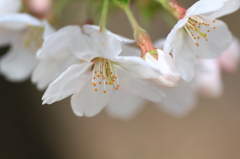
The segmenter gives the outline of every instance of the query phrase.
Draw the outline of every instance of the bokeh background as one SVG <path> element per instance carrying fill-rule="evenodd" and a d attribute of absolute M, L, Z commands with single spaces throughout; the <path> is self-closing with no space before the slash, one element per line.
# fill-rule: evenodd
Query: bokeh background
<path fill-rule="evenodd" d="M 69 98 L 51 105 L 41 105 L 41 99 L 43 92 L 39 92 L 29 80 L 22 83 L 11 83 L 0 76 L 0 156 L 1 159 L 114 159 L 210 159 L 240 159 L 240 75 L 240 74 L 239 70 L 234 74 L 223 73 L 224 93 L 219 99 L 210 99 L 199 97 L 199 102 L 194 110 L 184 118 L 176 118 L 165 113 L 152 105 L 152 103 L 148 103 L 145 107 L 136 117 L 129 121 L 122 121 L 110 118 L 104 111 L 92 118 L 80 117 L 75 116 L 72 111 L 69 102 Z M 132 38 L 132 30 L 124 13 L 119 11 L 109 18 L 108 23 L 108 29 L 114 32 L 130 38 Z M 156 16 L 149 26 L 144 24 L 153 41 L 166 36 L 170 32 L 171 28 L 166 25 L 161 16 Z M 240 18 L 239 20 L 240 10 L 233 14 L 220 18 L 225 21 L 234 35 L 240 38 Z M 63 11 L 66 25 L 70 22 L 66 21 L 71 17 L 80 15 L 78 8 L 82 4 L 74 3 L 66 7 Z M 196 1 L 192 0 L 179 0 L 178 3 L 188 7 Z M 1 56 L 9 48 L 1 48 Z M 133 7 L 135 15 L 139 18 L 138 10 Z M 78 14 L 74 13 L 78 10 Z"/>

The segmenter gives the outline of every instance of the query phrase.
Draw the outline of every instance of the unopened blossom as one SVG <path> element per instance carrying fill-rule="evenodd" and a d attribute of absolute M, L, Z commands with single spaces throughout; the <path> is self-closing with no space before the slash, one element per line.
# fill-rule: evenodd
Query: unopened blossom
<path fill-rule="evenodd" d="M 12 45 L 9 52 L 3 56 L 0 60 L 0 73 L 4 76 L 11 81 L 20 81 L 24 80 L 29 77 L 33 69 L 37 63 L 37 59 L 35 57 L 36 52 L 41 46 L 43 42 L 53 31 L 50 25 L 45 21 L 41 21 L 27 14 L 9 14 L 4 16 L 0 17 L 0 45 L 2 46 L 8 44 Z"/>
<path fill-rule="evenodd" d="M 184 80 L 189 81 L 194 77 L 194 61 L 196 56 L 203 58 L 215 58 L 221 55 L 222 52 L 228 48 L 232 41 L 232 36 L 228 28 L 225 23 L 220 20 L 215 19 L 225 15 L 231 13 L 235 11 L 239 8 L 240 4 L 240 0 L 201 0 L 197 2 L 187 10 L 181 7 L 174 1 L 170 2 L 173 8 L 173 13 L 179 20 L 170 33 L 167 37 L 164 49 L 165 54 L 172 53 L 177 69 L 181 76 Z"/>
<path fill-rule="evenodd" d="M 148 79 L 159 77 L 159 72 L 146 63 L 146 62 L 139 57 L 129 56 L 117 56 L 122 52 L 121 42 L 114 36 L 107 33 L 93 32 L 88 35 L 79 34 L 75 36 L 72 40 L 70 47 L 74 55 L 80 60 L 85 62 L 71 66 L 65 71 L 54 81 L 48 87 L 43 97 L 43 104 L 47 103 L 48 104 L 61 100 L 71 95 L 71 103 L 74 113 L 79 116 L 93 116 L 100 112 L 109 102 L 116 91 L 124 91 L 127 93 L 138 95 L 146 99 L 153 101 L 160 101 L 162 96 L 164 96 L 163 88 L 152 82 L 147 80 Z"/>
<path fill-rule="evenodd" d="M 15 13 L 19 12 L 21 8 L 22 3 L 21 0 L 0 0 L 0 17 L 8 14 Z"/>
<path fill-rule="evenodd" d="M 159 76 L 159 78 L 151 80 L 154 82 L 168 87 L 173 87 L 177 85 L 180 80 L 180 76 L 175 67 L 175 65 L 171 54 L 164 56 L 164 54 L 163 50 L 159 49 L 155 49 L 157 50 L 152 50 L 146 53 L 144 57 L 144 58 L 146 61 L 148 63 L 154 67 L 155 67 L 161 72 L 161 76 Z M 166 39 L 161 39 L 154 43 L 154 46 L 158 48 L 163 48 L 165 40 Z"/>
<path fill-rule="evenodd" d="M 48 39 L 44 41 L 43 46 L 38 51 L 36 55 L 36 57 L 39 61 L 32 74 L 32 79 L 31 77 L 32 82 L 37 84 L 38 89 L 42 90 L 43 89 L 44 89 L 62 73 L 70 66 L 74 64 L 78 64 L 79 63 L 79 59 L 78 59 L 72 54 L 70 50 L 69 45 L 71 38 L 77 34 L 81 34 L 81 30 L 80 27 L 76 26 L 67 26 L 63 28 L 52 34 Z"/>
<path fill-rule="evenodd" d="M 239 40 L 235 37 L 232 43 L 227 50 L 226 49 L 218 60 L 218 62 L 221 68 L 222 69 L 227 72 L 231 73 L 236 72 L 240 59 L 240 45 Z"/>

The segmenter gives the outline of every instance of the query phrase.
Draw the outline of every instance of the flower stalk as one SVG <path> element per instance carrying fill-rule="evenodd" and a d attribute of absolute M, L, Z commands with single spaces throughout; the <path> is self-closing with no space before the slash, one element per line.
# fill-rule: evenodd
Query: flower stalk
<path fill-rule="evenodd" d="M 150 51 L 150 50 L 154 50 L 156 49 L 153 45 L 151 40 L 146 31 L 139 26 L 130 9 L 128 5 L 127 5 L 123 7 L 123 9 L 125 12 L 129 20 L 134 31 L 134 37 L 138 46 L 141 50 L 142 54 L 141 53 L 141 57 L 144 57 L 146 53 Z"/>
<path fill-rule="evenodd" d="M 179 20 L 183 18 L 184 17 L 186 13 L 186 9 L 180 6 L 176 1 L 172 0 L 157 0 L 162 6 L 172 14 L 175 18 Z"/>
<path fill-rule="evenodd" d="M 107 14 L 108 10 L 109 0 L 104 0 L 102 11 L 101 17 L 99 25 L 100 26 L 100 30 L 98 30 L 102 33 L 104 33 L 106 29 L 106 24 Z"/>

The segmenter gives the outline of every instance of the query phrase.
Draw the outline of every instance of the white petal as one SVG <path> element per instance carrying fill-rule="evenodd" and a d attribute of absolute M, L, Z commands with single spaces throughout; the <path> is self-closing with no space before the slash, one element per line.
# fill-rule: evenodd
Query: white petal
<path fill-rule="evenodd" d="M 80 27 L 76 26 L 67 26 L 63 28 L 54 33 L 45 41 L 44 42 L 42 47 L 37 53 L 37 57 L 40 59 L 46 58 L 47 57 L 52 56 L 54 57 L 58 55 L 58 53 L 62 51 L 63 50 L 69 50 L 70 41 L 75 35 L 79 35 L 81 34 L 81 30 Z"/>
<path fill-rule="evenodd" d="M 146 57 L 146 62 L 147 62 L 160 71 L 162 75 L 156 79 L 151 80 L 161 85 L 168 86 L 168 87 L 172 87 L 177 85 L 180 79 L 180 75 L 178 74 L 176 70 L 175 65 L 170 55 L 168 55 L 169 57 L 170 58 L 166 59 L 165 58 L 163 51 L 158 49 L 158 60 L 157 60 L 152 56 L 148 53 L 147 53 L 145 57 Z"/>
<path fill-rule="evenodd" d="M 55 32 L 55 29 L 49 24 L 47 20 L 44 20 L 42 21 L 44 29 L 43 37 L 44 41 L 48 39 L 47 38 Z"/>
<path fill-rule="evenodd" d="M 183 26 L 187 23 L 188 19 L 189 18 L 184 18 L 180 20 L 177 23 L 168 35 L 164 44 L 164 52 L 167 54 L 169 54 L 173 48 L 175 44 L 178 41 L 176 41 L 178 34 L 179 31 L 182 30 Z"/>
<path fill-rule="evenodd" d="M 220 64 L 221 68 L 227 72 L 232 73 L 237 71 L 235 70 L 237 70 L 240 59 L 240 45 L 239 40 L 235 37 L 232 43 L 229 48 L 225 51 L 224 51 L 222 55 L 218 60 L 219 64 Z"/>
<path fill-rule="evenodd" d="M 214 59 L 202 59 L 198 61 L 198 70 L 196 76 L 196 81 L 198 85 L 199 92 L 208 97 L 216 98 L 217 97 L 221 96 L 221 95 L 223 92 L 223 86 L 221 78 L 221 72 L 216 60 Z"/>
<path fill-rule="evenodd" d="M 67 70 L 63 72 L 60 76 L 49 85 L 42 98 L 43 102 L 43 104 L 47 103 L 48 104 L 52 104 L 52 103 L 63 99 L 73 94 L 83 87 L 83 86 L 90 75 L 91 73 L 91 68 L 93 64 L 91 63 L 84 63 L 82 64 L 78 64 L 70 66 Z"/>
<path fill-rule="evenodd" d="M 113 36 L 119 40 L 119 41 L 127 44 L 128 43 L 134 43 L 135 41 L 136 40 L 129 39 L 113 33 L 108 30 L 106 30 L 106 34 Z M 99 26 L 93 25 L 85 25 L 84 24 L 83 29 L 86 34 L 91 34 L 99 32 Z"/>
<path fill-rule="evenodd" d="M 184 80 L 180 81 L 177 87 L 169 88 L 167 90 L 167 97 L 163 99 L 161 103 L 155 103 L 155 105 L 167 113 L 168 113 L 176 117 L 182 117 L 186 115 L 194 108 L 195 108 L 197 101 L 197 94 L 196 89 L 194 83 L 194 81 L 189 83 L 185 83 L 187 82 L 183 81 Z"/>
<path fill-rule="evenodd" d="M 140 77 L 140 78 L 149 79 L 158 78 L 161 74 L 156 68 L 150 65 L 145 61 L 142 58 L 133 56 L 120 56 L 116 57 L 112 60 L 115 62 L 123 69 L 133 76 Z"/>
<path fill-rule="evenodd" d="M 110 102 L 106 108 L 107 113 L 112 117 L 114 118 L 118 118 L 124 120 L 129 120 L 133 118 L 136 114 L 141 111 L 143 107 L 146 103 L 146 101 L 145 99 L 135 95 L 130 94 L 127 92 L 125 92 L 120 89 L 120 90 L 114 92 L 113 97 L 112 97 Z"/>
<path fill-rule="evenodd" d="M 229 47 L 233 40 L 232 35 L 227 26 L 225 23 L 217 19 L 215 23 L 213 23 L 212 27 L 216 27 L 216 29 L 211 29 L 210 32 L 207 32 L 207 37 L 205 38 L 209 40 L 207 41 L 205 41 L 205 39 L 201 37 L 197 42 L 199 43 L 199 46 L 194 45 L 194 48 L 196 53 L 199 57 L 206 58 L 215 58 L 220 56 L 224 50 L 225 50 Z M 204 17 L 201 18 L 207 23 L 211 23 L 212 20 L 208 18 Z"/>
<path fill-rule="evenodd" d="M 107 85 L 106 86 L 106 93 L 103 93 L 104 89 L 103 85 L 97 85 L 97 87 L 98 91 L 94 91 L 94 87 L 95 88 L 91 83 L 91 78 L 90 76 L 88 80 L 81 89 L 72 96 L 71 101 L 71 105 L 74 112 L 77 116 L 85 116 L 90 117 L 94 116 L 100 112 L 109 102 L 113 92 L 113 86 Z"/>
<path fill-rule="evenodd" d="M 22 3 L 21 0 L 1 0 L 0 3 L 0 16 L 2 16 L 10 13 L 14 13 L 18 12 L 21 8 Z"/>
<path fill-rule="evenodd" d="M 0 46 L 3 46 L 9 44 L 12 40 L 18 36 L 18 33 L 17 33 L 13 31 L 8 30 L 4 28 L 1 28 L 0 26 Z"/>
<path fill-rule="evenodd" d="M 152 82 L 148 80 L 137 78 L 133 76 L 126 71 L 124 70 L 120 67 L 116 65 L 113 67 L 115 67 L 118 77 L 119 84 L 120 86 L 119 90 L 122 89 L 124 89 L 122 90 L 131 94 L 138 95 L 148 100 L 152 101 L 157 102 L 161 101 L 162 97 L 165 97 L 165 88 Z"/>
<path fill-rule="evenodd" d="M 193 50 L 193 48 L 195 45 L 194 43 L 188 34 L 183 30 L 183 29 L 179 31 L 176 37 L 175 45 L 173 49 L 173 56 L 176 67 L 178 72 L 185 81 L 190 81 L 193 79 L 194 75 L 194 60 L 196 55 L 195 54 Z"/>
<path fill-rule="evenodd" d="M 42 90 L 43 89 L 44 89 L 53 81 L 70 66 L 74 64 L 79 64 L 79 59 L 78 59 L 70 52 L 69 48 L 65 48 L 67 49 L 59 50 L 59 52 L 55 55 L 57 56 L 52 56 L 48 58 L 42 59 L 35 68 L 32 75 L 32 82 L 37 84 L 38 89 Z"/>
<path fill-rule="evenodd" d="M 34 55 L 30 52 L 27 50 L 22 49 L 16 46 L 13 46 L 9 52 L 4 56 L 0 59 L 0 71 L 8 80 L 16 82 L 22 81 L 28 78 L 37 63 L 37 60 L 36 60 Z"/>
<path fill-rule="evenodd" d="M 187 10 L 186 15 L 187 17 L 195 15 L 204 15 L 211 14 L 217 11 L 223 7 L 224 7 L 224 5 L 223 0 L 202 0 L 198 1 L 194 4 Z"/>
<path fill-rule="evenodd" d="M 110 59 L 111 59 L 120 54 L 122 50 L 121 48 L 121 44 L 115 37 L 111 36 L 101 33 L 92 33 L 90 37 L 85 35 L 79 35 L 74 37 L 71 41 L 70 48 L 74 55 L 78 58 L 86 61 L 90 61 L 94 58 L 99 57 Z"/>
<path fill-rule="evenodd" d="M 230 14 L 238 10 L 240 6 L 240 1 L 238 0 L 223 0 L 221 1 L 225 4 L 222 5 L 224 6 L 214 12 L 210 14 L 207 14 L 208 17 L 211 18 L 215 19 L 221 17 L 225 15 Z M 208 1 L 210 0 L 206 0 L 204 1 Z"/>
<path fill-rule="evenodd" d="M 30 15 L 24 13 L 18 14 L 9 14 L 5 16 L 1 17 L 0 18 L 0 26 L 10 30 L 21 30 L 26 28 L 30 25 L 35 26 L 42 26 L 42 25 L 41 21 L 37 19 Z"/>

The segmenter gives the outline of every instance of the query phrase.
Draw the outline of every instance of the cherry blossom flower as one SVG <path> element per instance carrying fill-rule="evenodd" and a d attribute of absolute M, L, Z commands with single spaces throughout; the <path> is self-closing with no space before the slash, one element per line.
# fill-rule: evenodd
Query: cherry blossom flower
<path fill-rule="evenodd" d="M 45 41 L 44 42 L 42 48 L 38 50 L 37 54 L 36 55 L 39 62 L 35 68 L 32 74 L 32 82 L 37 84 L 38 89 L 42 90 L 43 89 L 44 89 L 62 73 L 70 66 L 74 64 L 78 64 L 80 60 L 76 58 L 71 52 L 69 48 L 69 44 L 72 37 L 77 34 L 81 34 L 81 29 L 77 26 L 67 26 L 63 28 L 54 33 Z"/>
<path fill-rule="evenodd" d="M 18 13 L 16 12 L 20 11 L 22 3 L 21 4 L 21 0 L 1 0 L 0 3 L 0 17 L 11 13 Z"/>
<path fill-rule="evenodd" d="M 37 63 L 35 56 L 36 51 L 40 48 L 44 40 L 46 40 L 49 35 L 54 31 L 49 24 L 45 20 L 41 21 L 27 14 L 9 14 L 4 16 L 0 17 L 0 46 L 8 44 L 12 45 L 11 46 L 10 51 L 0 59 L 0 73 L 5 76 L 8 80 L 13 81 L 20 81 L 24 80 L 29 77 L 33 69 Z"/>
<path fill-rule="evenodd" d="M 151 101 L 160 101 L 162 96 L 164 96 L 164 91 L 162 87 L 146 79 L 157 78 L 160 73 L 149 65 L 139 57 L 131 56 L 118 56 L 122 50 L 121 43 L 116 36 L 109 34 L 108 32 L 104 33 L 96 32 L 93 28 L 93 32 L 89 33 L 86 35 L 81 34 L 74 37 L 71 42 L 70 47 L 73 53 L 79 60 L 83 60 L 84 62 L 80 64 L 76 64 L 71 66 L 65 71 L 54 81 L 48 87 L 43 97 L 43 104 L 47 103 L 48 104 L 61 100 L 71 95 L 71 103 L 74 113 L 79 116 L 86 116 L 90 117 L 95 115 L 101 111 L 109 102 L 112 98 L 113 93 L 120 91 L 140 96 Z"/>
<path fill-rule="evenodd" d="M 197 2 L 187 10 L 186 10 L 175 4 L 181 11 L 177 17 L 179 20 L 170 33 L 167 37 L 166 42 L 164 48 L 164 52 L 168 55 L 171 51 L 176 65 L 177 69 L 181 76 L 184 80 L 189 81 L 194 77 L 194 61 L 196 56 L 203 58 L 215 58 L 219 56 L 222 52 L 228 48 L 232 41 L 232 36 L 225 23 L 220 20 L 215 19 L 222 16 L 233 12 L 237 10 L 240 5 L 240 1 L 236 0 L 221 0 L 217 1 L 211 0 L 201 0 Z"/>

